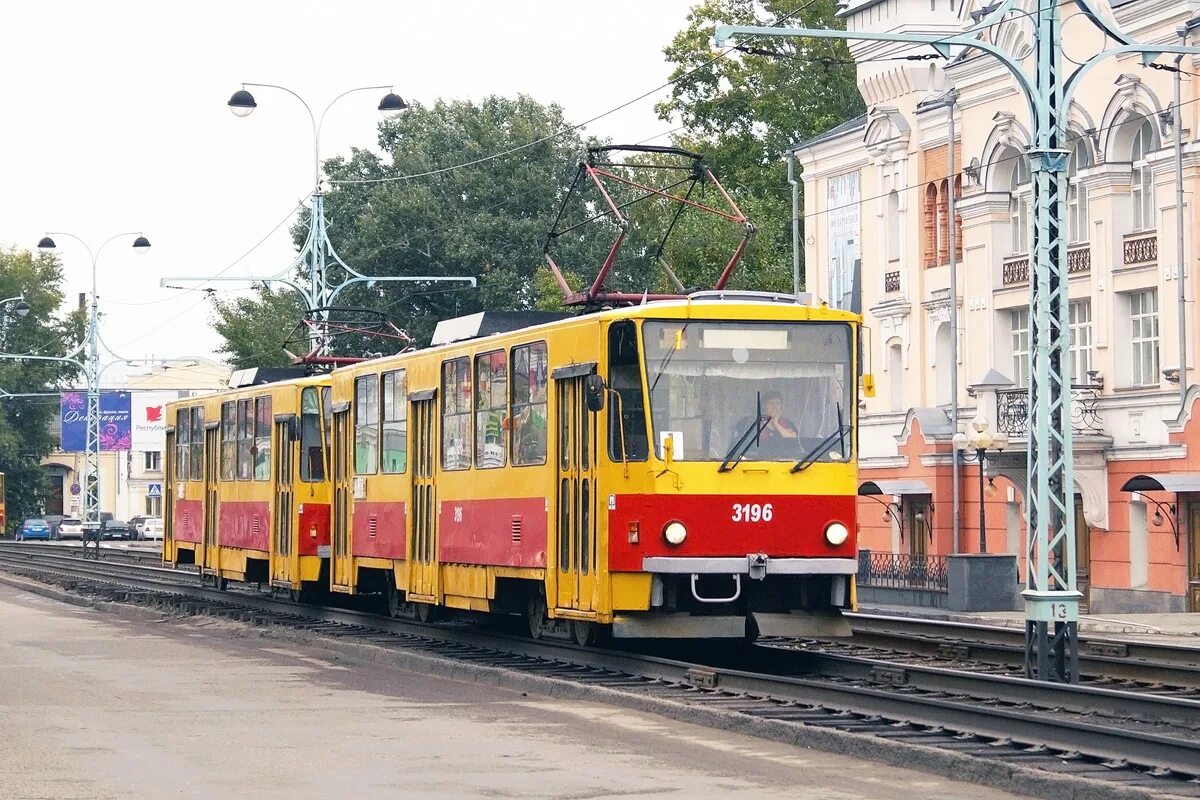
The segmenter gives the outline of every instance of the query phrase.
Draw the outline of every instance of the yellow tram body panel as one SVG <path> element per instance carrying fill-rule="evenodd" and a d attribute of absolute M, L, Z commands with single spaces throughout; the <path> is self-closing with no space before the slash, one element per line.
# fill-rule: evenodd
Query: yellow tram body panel
<path fill-rule="evenodd" d="M 477 610 L 512 609 L 541 602 L 548 617 L 613 624 L 626 614 L 667 612 L 675 601 L 663 591 L 691 592 L 684 605 L 734 603 L 714 584 L 729 577 L 729 596 L 757 580 L 791 597 L 762 603 L 784 609 L 817 590 L 836 608 L 848 605 L 854 568 L 859 314 L 787 303 L 695 300 L 650 304 L 575 317 L 356 364 L 332 373 L 333 452 L 332 588 L 345 593 L 380 587 L 379 575 L 409 601 Z M 763 456 L 761 419 L 777 419 L 780 439 L 795 438 L 795 455 Z M 764 403 L 785 403 L 789 391 L 798 425 L 779 413 L 764 416 Z M 743 415 L 754 421 L 741 454 L 733 423 Z M 686 533 L 677 543 L 664 538 L 670 525 Z"/>
<path fill-rule="evenodd" d="M 168 496 L 164 528 L 164 560 L 174 564 L 194 563 L 207 578 L 265 583 L 292 590 L 322 581 L 328 556 L 330 499 L 327 458 L 328 376 L 320 376 L 240 388 L 168 404 Z"/>

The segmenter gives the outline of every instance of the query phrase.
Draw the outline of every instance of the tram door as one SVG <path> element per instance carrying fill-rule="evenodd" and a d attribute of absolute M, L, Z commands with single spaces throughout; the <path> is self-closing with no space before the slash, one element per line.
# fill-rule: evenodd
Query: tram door
<path fill-rule="evenodd" d="M 219 454 L 218 439 L 219 425 L 214 424 L 206 427 L 204 434 L 204 484 L 203 537 L 201 563 L 202 573 L 219 574 L 220 565 L 219 536 L 218 468 Z"/>
<path fill-rule="evenodd" d="M 558 608 L 585 611 L 593 611 L 596 585 L 595 572 L 595 457 L 596 415 L 589 412 L 585 403 L 584 383 L 587 376 L 574 376 L 556 379 L 555 427 L 557 431 L 556 548 L 557 575 L 556 604 Z"/>
<path fill-rule="evenodd" d="M 291 433 L 297 417 L 289 415 L 282 419 L 277 418 L 275 422 L 275 455 L 273 467 L 274 493 L 274 509 L 272 530 L 271 579 L 273 584 L 277 582 L 291 588 L 296 566 L 294 562 L 294 487 L 293 483 L 294 447 Z"/>
<path fill-rule="evenodd" d="M 408 516 L 410 520 L 408 553 L 409 573 L 409 596 L 414 599 L 436 603 L 439 591 L 438 572 L 438 537 L 437 502 L 435 484 L 435 470 L 437 446 L 436 425 L 436 402 L 432 391 L 410 394 L 410 437 L 413 442 L 411 500 Z"/>
<path fill-rule="evenodd" d="M 174 429 L 168 429 L 166 433 L 165 446 L 163 457 L 165 472 L 165 488 L 162 510 L 163 514 L 163 561 L 174 563 L 178 561 L 178 556 L 175 546 L 175 536 L 174 532 L 175 518 L 175 505 L 178 495 L 176 468 L 176 435 Z"/>
<path fill-rule="evenodd" d="M 350 407 L 347 403 L 345 407 L 335 407 L 333 415 L 333 431 L 332 444 L 334 489 L 331 558 L 331 587 L 333 591 L 352 592 L 353 565 L 350 543 L 352 478 L 350 469 L 351 459 L 350 449 L 353 445 Z"/>

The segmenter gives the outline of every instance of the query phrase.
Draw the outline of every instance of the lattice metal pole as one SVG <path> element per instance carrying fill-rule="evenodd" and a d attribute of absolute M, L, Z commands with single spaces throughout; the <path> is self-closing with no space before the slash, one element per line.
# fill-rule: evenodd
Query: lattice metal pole
<path fill-rule="evenodd" d="M 1078 681 L 1077 630 L 1079 599 L 1075 578 L 1073 449 L 1072 445 L 1066 252 L 1064 230 L 1067 153 L 1062 147 L 1071 96 L 1083 76 L 1104 59 L 1123 54 L 1140 54 L 1145 64 L 1164 54 L 1200 54 L 1200 47 L 1137 44 L 1110 23 L 1093 0 L 1075 0 L 1081 14 L 1118 44 L 1089 57 L 1067 75 L 1061 69 L 1061 17 L 1058 3 L 1042 4 L 1034 18 L 1035 70 L 1033 74 L 981 34 L 1013 12 L 1030 17 L 1014 0 L 1004 0 L 981 11 L 970 29 L 959 34 L 858 32 L 812 29 L 720 25 L 714 33 L 719 47 L 731 36 L 799 37 L 926 44 L 948 59 L 956 47 L 983 51 L 997 58 L 1009 70 L 1029 105 L 1034 141 L 1029 153 L 1034 184 L 1033 251 L 1030 280 L 1031 346 L 1033 361 L 1029 421 L 1027 523 L 1029 541 L 1026 604 L 1026 675 L 1039 679 L 1066 682 Z"/>

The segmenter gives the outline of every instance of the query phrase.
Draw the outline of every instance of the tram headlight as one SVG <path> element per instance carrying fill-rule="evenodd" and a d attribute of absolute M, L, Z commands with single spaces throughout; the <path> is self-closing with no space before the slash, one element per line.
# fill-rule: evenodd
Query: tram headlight
<path fill-rule="evenodd" d="M 846 526 L 839 522 L 834 522 L 827 526 L 824 533 L 825 538 L 828 544 L 835 547 L 843 544 L 849 538 L 849 532 Z"/>
<path fill-rule="evenodd" d="M 683 523 L 676 521 L 671 521 L 664 527 L 663 532 L 664 538 L 670 545 L 677 546 L 681 544 L 685 541 L 687 534 L 686 528 Z"/>

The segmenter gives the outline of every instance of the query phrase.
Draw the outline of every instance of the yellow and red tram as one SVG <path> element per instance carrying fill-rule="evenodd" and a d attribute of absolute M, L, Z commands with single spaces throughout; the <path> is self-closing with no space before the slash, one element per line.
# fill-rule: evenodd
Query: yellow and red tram
<path fill-rule="evenodd" d="M 177 445 L 165 553 L 178 564 L 193 559 L 218 579 L 266 580 L 295 589 L 318 582 L 335 593 L 385 593 L 394 614 L 408 609 L 425 618 L 440 608 L 527 614 L 534 636 L 552 631 L 586 641 L 600 628 L 620 637 L 731 637 L 840 631 L 839 612 L 854 602 L 859 315 L 760 295 L 723 293 L 617 309 L 482 334 L 478 325 L 435 347 L 341 367 L 328 376 L 240 390 L 177 404 L 172 441 Z M 251 477 L 219 475 L 214 493 L 201 479 L 224 465 L 227 441 L 221 409 L 232 406 L 239 458 L 243 448 L 242 403 L 269 396 L 276 427 L 258 429 L 259 407 L 254 405 L 255 468 Z M 305 444 L 319 441 L 329 460 L 323 481 L 300 476 Z M 301 514 L 296 487 L 332 513 L 326 528 Z M 320 433 L 305 439 L 304 392 L 315 391 Z M 302 541 L 305 527 L 329 531 L 328 551 Z M 196 441 L 197 422 L 192 409 L 200 409 L 204 438 Z M 266 538 L 263 525 L 290 535 Z"/>
<path fill-rule="evenodd" d="M 174 402 L 167 407 L 168 501 L 165 508 L 163 559 L 174 564 L 195 564 L 204 578 L 221 587 L 229 580 L 263 583 L 298 597 L 304 588 L 324 587 L 328 580 L 331 487 L 328 477 L 328 458 L 330 377 L 317 376 L 242 388 Z"/>

